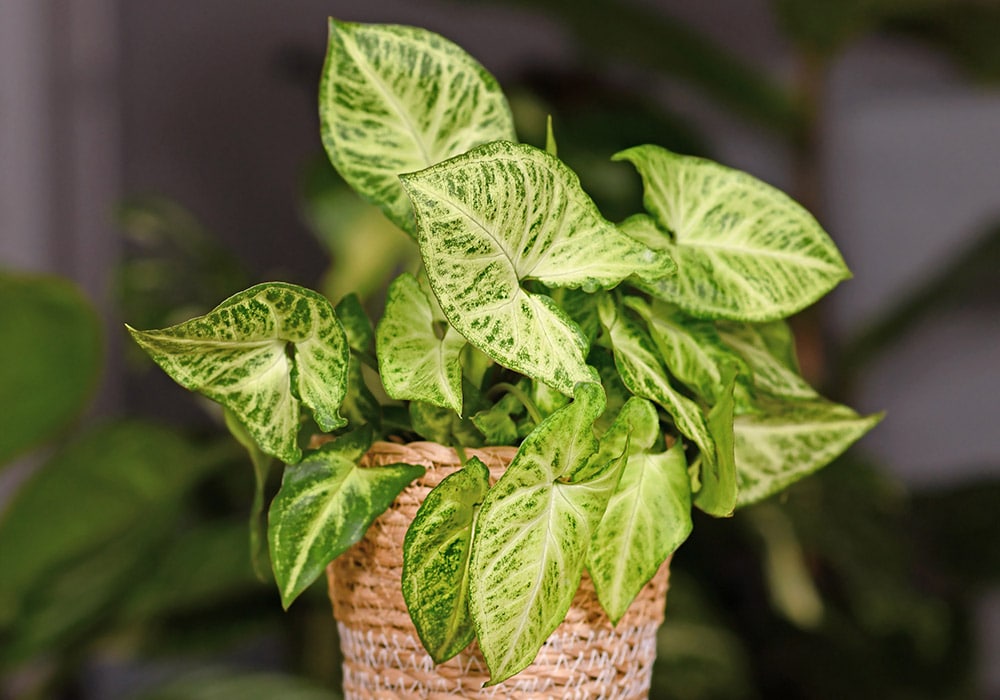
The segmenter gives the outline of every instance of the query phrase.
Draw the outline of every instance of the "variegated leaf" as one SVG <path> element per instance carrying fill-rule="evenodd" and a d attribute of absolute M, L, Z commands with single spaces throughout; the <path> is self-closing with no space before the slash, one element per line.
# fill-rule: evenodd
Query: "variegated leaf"
<path fill-rule="evenodd" d="M 284 283 L 264 283 L 232 296 L 206 315 L 163 330 L 143 331 L 128 328 L 137 343 L 178 383 L 229 408 L 262 450 L 290 464 L 302 458 L 297 442 L 301 403 L 307 405 L 321 429 L 329 432 L 347 423 L 337 412 L 346 394 L 349 350 L 345 332 L 328 300 L 311 290 Z"/>
<path fill-rule="evenodd" d="M 571 395 L 575 383 L 595 381 L 595 373 L 585 365 L 586 341 L 578 326 L 544 294 L 528 293 L 521 283 L 536 279 L 549 286 L 583 288 L 590 291 L 614 286 L 632 274 L 658 277 L 672 269 L 672 261 L 629 239 L 604 219 L 580 187 L 577 176 L 556 158 L 534 147 L 498 141 L 401 179 L 416 211 L 419 243 L 430 283 L 448 321 L 476 346 L 499 363 Z"/>
<path fill-rule="evenodd" d="M 715 445 L 715 459 L 707 462 L 702 461 L 700 472 L 700 487 L 694 496 L 694 505 L 706 513 L 718 517 L 727 517 L 732 515 L 738 503 L 738 479 L 735 461 L 734 438 L 734 391 L 737 368 L 736 363 L 726 363 L 721 370 L 723 387 L 718 401 L 710 410 L 707 417 L 707 424 Z"/>
<path fill-rule="evenodd" d="M 491 673 L 490 685 L 497 684 L 531 664 L 542 644 L 564 618 L 580 582 L 587 548 L 619 478 L 626 453 L 596 469 L 590 460 L 599 447 L 591 426 L 604 409 L 603 392 L 598 384 L 580 385 L 573 403 L 551 415 L 526 438 L 511 466 L 485 497 L 474 538 L 471 568 L 470 607 L 481 649 Z M 576 476 L 586 474 L 586 480 L 578 481 Z"/>
<path fill-rule="evenodd" d="M 471 544 L 479 511 L 489 487 L 489 470 L 478 458 L 472 457 L 460 470 L 448 476 L 428 494 L 407 531 L 403 546 L 402 592 L 413 623 L 425 648 L 436 663 L 443 663 L 464 649 L 474 639 L 475 631 L 469 612 L 468 597 Z"/>
<path fill-rule="evenodd" d="M 782 192 L 745 173 L 699 158 L 678 155 L 657 146 L 646 145 L 629 149 L 614 156 L 615 160 L 628 160 L 637 168 L 644 182 L 646 209 L 652 216 L 660 235 L 643 218 L 630 220 L 624 230 L 640 240 L 669 252 L 677 262 L 677 274 L 651 283 L 641 281 L 639 286 L 699 317 L 759 321 L 783 318 L 813 303 L 850 274 L 832 241 L 808 211 Z"/>
<path fill-rule="evenodd" d="M 328 52 L 322 74 L 319 100 L 323 143 L 334 167 L 357 192 L 382 209 L 391 220 L 409 232 L 413 232 L 413 217 L 410 204 L 399 185 L 398 175 L 419 170 L 466 151 L 475 146 L 499 139 L 516 140 L 510 108 L 496 80 L 459 46 L 423 28 L 392 25 L 364 25 L 330 20 Z"/>
<path fill-rule="evenodd" d="M 394 399 L 423 401 L 462 414 L 462 370 L 460 356 L 466 340 L 442 318 L 435 318 L 434 309 L 415 277 L 405 272 L 390 285 L 383 317 L 376 328 L 376 343 L 380 374 L 387 393 Z"/>
<path fill-rule="evenodd" d="M 601 603 L 613 623 L 618 622 L 643 586 L 651 579 L 664 561 L 686 539 L 692 528 L 690 482 L 682 443 L 678 442 L 669 451 L 656 453 L 650 451 L 658 437 L 659 423 L 654 406 L 644 399 L 632 398 L 626 404 L 602 441 L 623 441 L 622 434 L 629 436 L 629 457 L 605 514 L 594 534 L 587 557 L 587 567 Z"/>
<path fill-rule="evenodd" d="M 696 504 L 710 514 L 717 516 L 729 516 L 735 504 L 735 493 L 730 494 L 729 484 L 735 484 L 735 469 L 731 445 L 717 444 L 712 433 L 717 432 L 723 437 L 727 437 L 721 422 L 713 428 L 698 405 L 674 389 L 658 356 L 653 341 L 641 326 L 626 315 L 618 313 L 608 299 L 600 307 L 601 319 L 610 337 L 616 367 L 626 387 L 635 395 L 652 400 L 664 408 L 673 419 L 678 431 L 693 441 L 700 451 L 700 498 L 696 497 Z"/>
<path fill-rule="evenodd" d="M 682 382 L 709 404 L 714 404 L 719 400 L 723 387 L 721 368 L 726 363 L 744 364 L 736 353 L 722 341 L 712 322 L 692 318 L 673 306 L 655 299 L 651 307 L 640 299 L 630 296 L 624 302 L 639 314 L 646 322 L 651 335 L 670 373 Z"/>
<path fill-rule="evenodd" d="M 285 609 L 321 574 L 328 563 L 361 538 L 369 526 L 410 482 L 424 473 L 424 467 L 405 464 L 361 468 L 357 463 L 371 444 L 371 429 L 364 429 L 338 438 L 296 465 L 286 468 L 280 489 L 272 502 L 269 512 L 268 538 L 273 569 Z"/>
<path fill-rule="evenodd" d="M 773 347 L 773 339 L 769 342 L 769 333 L 776 328 L 775 323 L 761 325 L 726 322 L 718 325 L 719 335 L 726 344 L 738 353 L 746 362 L 750 370 L 753 387 L 766 394 L 794 399 L 809 399 L 817 397 L 817 393 L 801 376 L 795 367 L 788 364 L 790 359 L 794 360 L 794 350 Z"/>
<path fill-rule="evenodd" d="M 735 419 L 735 448 L 739 490 L 739 507 L 759 501 L 825 466 L 876 425 L 883 415 L 860 416 L 848 407 L 817 398 L 803 401 L 786 401 L 776 400 L 762 404 L 763 413 L 740 416 Z"/>

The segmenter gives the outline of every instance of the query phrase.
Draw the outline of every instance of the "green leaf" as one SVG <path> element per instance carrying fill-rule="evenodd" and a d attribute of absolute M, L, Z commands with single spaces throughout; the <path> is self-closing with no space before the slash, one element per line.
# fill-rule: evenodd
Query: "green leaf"
<path fill-rule="evenodd" d="M 315 685 L 297 676 L 266 672 L 241 672 L 219 669 L 203 669 L 172 680 L 167 684 L 141 694 L 137 700 L 273 700 L 278 697 L 284 700 L 342 700 L 342 695 Z"/>
<path fill-rule="evenodd" d="M 0 468 L 15 456 L 53 436 L 68 425 L 83 409 L 95 386 L 100 371 L 101 343 L 100 323 L 94 310 L 77 288 L 70 283 L 55 277 L 16 274 L 0 271 L 0 377 L 0 399 L 4 407 L 3 427 L 0 431 Z"/>
<path fill-rule="evenodd" d="M 596 469 L 590 460 L 599 447 L 591 426 L 604 409 L 604 396 L 599 384 L 580 385 L 573 403 L 550 416 L 526 438 L 511 465 L 486 497 L 480 513 L 473 545 L 470 588 L 470 607 L 481 649 L 491 673 L 490 686 L 499 683 L 531 664 L 544 641 L 565 617 L 580 581 L 587 548 L 619 478 L 626 453 Z"/>
<path fill-rule="evenodd" d="M 121 422 L 95 428 L 69 444 L 38 469 L 29 480 L 20 487 L 0 518 L 0 628 L 18 616 L 25 600 L 42 593 L 46 581 L 77 562 L 91 557 L 115 540 L 124 537 L 145 522 L 161 521 L 175 511 L 181 497 L 197 480 L 221 465 L 221 458 L 230 456 L 228 444 L 221 453 L 218 447 L 195 446 L 163 427 L 136 422 Z"/>
<path fill-rule="evenodd" d="M 499 139 L 516 140 L 510 108 L 496 80 L 460 47 L 438 35 L 421 28 L 392 25 L 365 25 L 329 20 L 329 46 L 320 86 L 320 115 L 323 143 L 333 165 L 353 189 L 384 211 L 388 218 L 409 232 L 413 232 L 413 213 L 396 176 L 419 170 L 485 143 Z"/>
<path fill-rule="evenodd" d="M 587 567 L 601 603 L 613 624 L 617 624 L 641 589 L 655 574 L 663 562 L 687 537 L 692 529 L 690 481 L 682 442 L 665 452 L 653 454 L 650 450 L 658 436 L 659 422 L 654 406 L 644 399 L 632 398 L 624 407 L 601 443 L 630 435 L 628 460 L 606 512 L 594 534 L 587 558 Z"/>
<path fill-rule="evenodd" d="M 726 363 L 742 363 L 739 356 L 723 342 L 713 323 L 690 317 L 671 305 L 655 300 L 651 307 L 639 298 L 630 297 L 624 302 L 644 319 L 663 360 L 671 374 L 682 382 L 709 404 L 714 404 L 720 399 L 723 389 L 721 366 Z"/>
<path fill-rule="evenodd" d="M 375 331 L 357 293 L 350 293 L 343 297 L 336 305 L 335 310 L 336 315 L 344 329 L 348 344 L 352 351 L 363 354 L 372 354 L 375 349 Z"/>
<path fill-rule="evenodd" d="M 612 287 L 631 274 L 659 277 L 670 272 L 673 262 L 624 236 L 602 217 L 573 172 L 554 157 L 534 147 L 496 141 L 428 169 L 400 178 L 416 210 L 418 238 L 430 283 L 448 321 L 473 344 L 501 364 L 571 395 L 575 383 L 595 381 L 594 372 L 585 365 L 586 340 L 577 325 L 545 295 L 527 292 L 521 283 L 535 279 L 548 286 L 582 288 L 588 291 Z"/>
<path fill-rule="evenodd" d="M 410 401 L 408 409 L 412 430 L 426 440 L 446 445 L 479 446 L 483 444 L 483 436 L 472 420 L 464 418 L 450 409 L 419 401 Z"/>
<path fill-rule="evenodd" d="M 646 244 L 669 252 L 677 264 L 677 274 L 654 282 L 640 281 L 638 286 L 696 316 L 761 322 L 785 317 L 813 303 L 850 274 L 832 241 L 809 213 L 787 195 L 745 173 L 699 158 L 678 155 L 657 146 L 643 145 L 616 154 L 614 160 L 628 160 L 638 169 L 645 186 L 644 203 L 656 226 L 643 217 L 627 220 L 624 230 Z"/>
<path fill-rule="evenodd" d="M 402 592 L 415 627 L 425 648 L 436 663 L 443 663 L 467 647 L 476 634 L 469 612 L 468 597 L 471 546 L 478 513 L 489 488 L 490 470 L 474 456 L 458 471 L 448 476 L 428 494 L 407 531 L 403 547 Z"/>
<path fill-rule="evenodd" d="M 743 358 L 750 370 L 753 388 L 774 396 L 796 399 L 809 399 L 817 397 L 817 393 L 799 373 L 794 359 L 794 346 L 789 332 L 787 344 L 776 345 L 775 333 L 781 333 L 781 327 L 787 329 L 787 325 L 776 326 L 779 322 L 768 324 L 739 324 L 729 322 L 719 324 L 718 332 L 723 341 Z"/>
<path fill-rule="evenodd" d="M 449 408 L 458 414 L 462 414 L 462 370 L 460 355 L 467 341 L 442 318 L 437 318 L 432 305 L 414 276 L 404 272 L 389 287 L 384 315 L 377 328 L 376 338 L 380 375 L 387 393 L 394 399 L 423 401 L 440 407 Z"/>
<path fill-rule="evenodd" d="M 762 500 L 828 464 L 878 423 L 883 415 L 860 416 L 848 407 L 817 398 L 805 401 L 775 401 L 762 403 L 762 413 L 739 416 L 735 421 L 735 453 L 739 486 L 738 508 Z"/>
<path fill-rule="evenodd" d="M 265 486 L 274 460 L 260 449 L 250 436 L 246 429 L 229 410 L 224 410 L 225 425 L 231 434 L 247 452 L 252 464 L 254 475 L 254 492 L 249 520 L 249 537 L 251 557 L 255 573 L 262 580 L 266 580 L 270 565 L 268 558 L 265 513 Z"/>
<path fill-rule="evenodd" d="M 321 574 L 327 564 L 353 544 L 361 539 L 369 526 L 410 482 L 424 473 L 424 467 L 404 464 L 362 468 L 357 464 L 371 444 L 371 429 L 363 429 L 336 439 L 294 466 L 287 467 L 281 487 L 270 507 L 268 536 L 274 573 L 285 608 Z"/>
<path fill-rule="evenodd" d="M 546 138 L 545 151 L 556 158 L 558 155 L 558 148 L 553 129 L 553 122 L 551 114 L 547 116 L 546 127 Z"/>
<path fill-rule="evenodd" d="M 297 442 L 301 402 L 311 409 L 319 428 L 329 432 L 347 423 L 337 412 L 346 394 L 349 354 L 346 334 L 328 300 L 313 291 L 285 283 L 264 283 L 234 295 L 206 315 L 163 330 L 143 331 L 128 328 L 137 342 L 179 385 L 202 394 L 231 410 L 262 450 L 290 464 L 302 458 Z"/>
<path fill-rule="evenodd" d="M 723 387 L 719 401 L 710 410 L 707 417 L 707 424 L 715 446 L 714 460 L 702 460 L 700 472 L 701 487 L 694 497 L 694 504 L 706 513 L 718 517 L 727 517 L 733 514 L 738 502 L 738 478 L 735 460 L 734 439 L 734 391 L 737 368 L 736 364 L 730 363 L 722 367 L 722 381 Z"/>

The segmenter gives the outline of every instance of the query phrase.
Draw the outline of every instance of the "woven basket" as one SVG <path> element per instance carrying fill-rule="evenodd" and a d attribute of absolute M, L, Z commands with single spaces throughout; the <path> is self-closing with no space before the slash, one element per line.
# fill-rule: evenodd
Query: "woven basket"
<path fill-rule="evenodd" d="M 547 640 L 532 665 L 506 682 L 487 688 L 482 687 L 490 675 L 475 643 L 447 663 L 436 666 L 423 648 L 410 619 L 401 593 L 402 545 L 407 528 L 430 489 L 460 466 L 454 450 L 432 443 L 395 444 L 376 442 L 362 463 L 371 466 L 403 462 L 425 466 L 427 473 L 404 490 L 388 511 L 375 521 L 364 538 L 327 567 L 330 595 L 341 641 L 345 698 L 351 699 L 537 698 L 636 699 L 648 696 L 656 645 L 656 632 L 663 619 L 669 571 L 667 562 L 641 592 L 617 627 L 613 627 L 598 603 L 592 584 L 586 574 L 565 620 Z M 467 451 L 483 460 L 496 480 L 514 457 L 515 448 L 499 447 Z"/>

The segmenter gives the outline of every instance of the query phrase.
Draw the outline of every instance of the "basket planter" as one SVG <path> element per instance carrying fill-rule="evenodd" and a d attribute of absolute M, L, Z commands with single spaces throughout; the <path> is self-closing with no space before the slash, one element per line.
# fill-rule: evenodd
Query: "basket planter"
<path fill-rule="evenodd" d="M 403 491 L 387 512 L 378 518 L 361 541 L 336 559 L 327 569 L 330 594 L 344 658 L 344 692 L 346 698 L 425 698 L 528 697 L 633 699 L 647 697 L 656 650 L 656 632 L 663 619 L 669 572 L 667 562 L 647 584 L 618 625 L 613 627 L 599 604 L 592 585 L 586 574 L 565 620 L 547 640 L 532 665 L 504 683 L 483 689 L 490 675 L 475 643 L 451 660 L 437 667 L 423 648 L 408 613 L 401 590 L 403 540 L 408 527 L 428 492 L 461 464 L 454 450 L 433 443 L 421 442 L 404 445 L 382 442 L 374 445 L 361 464 L 376 466 L 402 462 L 426 466 L 426 474 Z M 479 457 L 497 479 L 515 455 L 515 447 L 500 447 L 466 451 Z"/>

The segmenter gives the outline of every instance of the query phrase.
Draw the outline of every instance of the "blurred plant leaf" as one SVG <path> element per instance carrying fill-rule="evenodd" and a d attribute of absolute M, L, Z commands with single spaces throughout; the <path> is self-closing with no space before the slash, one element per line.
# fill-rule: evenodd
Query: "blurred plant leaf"
<path fill-rule="evenodd" d="M 86 623 L 117 597 L 125 577 L 133 577 L 155 557 L 153 544 L 165 534 L 184 494 L 195 482 L 233 456 L 230 446 L 197 447 L 166 429 L 138 422 L 121 422 L 94 429 L 61 450 L 21 487 L 0 519 L 0 628 L 13 639 L 2 645 L 7 659 L 43 649 Z"/>
<path fill-rule="evenodd" d="M 101 356 L 101 328 L 96 312 L 76 287 L 69 282 L 55 277 L 22 274 L 0 271 L 0 365 L 0 401 L 4 407 L 0 441 L 0 469 L 14 457 L 54 436 L 66 427 L 80 414 L 94 390 L 100 370 Z"/>
<path fill-rule="evenodd" d="M 227 429 L 246 451 L 251 461 L 254 477 L 254 492 L 249 519 L 249 542 L 253 567 L 259 579 L 263 581 L 270 579 L 270 564 L 267 546 L 265 510 L 265 491 L 267 479 L 275 460 L 259 447 L 236 416 L 230 410 L 224 409 L 224 418 Z"/>

